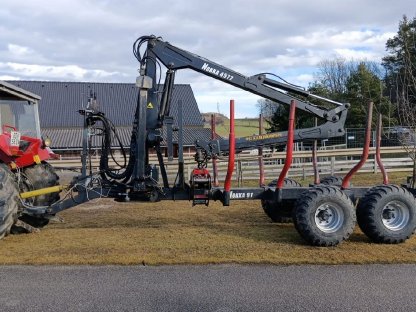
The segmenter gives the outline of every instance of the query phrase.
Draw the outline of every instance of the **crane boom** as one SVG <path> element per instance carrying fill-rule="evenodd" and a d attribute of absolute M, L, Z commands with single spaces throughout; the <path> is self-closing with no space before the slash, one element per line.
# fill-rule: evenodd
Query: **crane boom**
<path fill-rule="evenodd" d="M 183 69 L 190 69 L 241 89 L 263 97 L 279 104 L 288 105 L 295 99 L 297 109 L 304 111 L 321 120 L 320 125 L 309 128 L 295 130 L 294 137 L 295 141 L 323 139 L 345 135 L 344 126 L 349 105 L 348 103 L 340 103 L 311 93 L 297 86 L 269 78 L 265 72 L 251 76 L 246 76 L 191 52 L 178 48 L 156 36 L 143 36 L 136 41 L 134 47 L 135 54 L 140 63 L 140 71 L 141 75 L 138 79 L 140 86 L 145 78 L 153 82 L 153 86 L 147 94 L 147 102 L 137 104 L 150 106 L 149 103 L 159 103 L 156 109 L 152 112 L 147 112 L 147 123 L 148 131 L 161 126 L 164 118 L 170 110 L 170 101 L 173 85 L 175 71 Z M 261 146 L 281 145 L 286 143 L 287 132 L 279 132 L 236 139 L 236 150 L 240 151 Z M 200 141 L 195 142 L 196 147 L 204 149 L 210 156 L 228 153 L 229 145 L 228 140 L 221 139 L 209 141 Z M 157 101 L 157 78 L 156 71 L 158 62 L 162 63 L 167 69 L 166 77 L 162 94 L 161 101 Z M 308 101 L 312 99 L 321 101 L 325 105 L 319 106 Z M 140 52 L 141 45 L 148 43 L 142 56 Z"/>

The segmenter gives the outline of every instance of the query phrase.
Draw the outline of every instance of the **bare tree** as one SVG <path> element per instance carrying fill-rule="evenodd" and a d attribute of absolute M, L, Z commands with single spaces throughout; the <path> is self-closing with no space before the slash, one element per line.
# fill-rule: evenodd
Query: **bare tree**
<path fill-rule="evenodd" d="M 257 105 L 259 109 L 260 114 L 267 120 L 270 120 L 273 115 L 276 111 L 279 105 L 279 104 L 268 99 L 259 99 L 257 103 Z"/>
<path fill-rule="evenodd" d="M 402 75 L 395 75 L 396 81 L 395 85 L 396 89 L 395 91 L 397 95 L 397 105 L 398 117 L 401 124 L 409 128 L 410 135 L 401 135 L 400 140 L 401 144 L 404 148 L 409 156 L 412 160 L 413 166 L 411 186 L 415 188 L 416 176 L 416 108 L 415 93 L 416 85 L 415 66 L 411 61 L 410 56 L 406 50 L 406 55 Z"/>
<path fill-rule="evenodd" d="M 347 90 L 346 91 L 347 82 L 351 72 L 352 66 L 351 62 L 347 62 L 343 57 L 337 57 L 333 59 L 326 59 L 321 61 L 318 65 L 318 72 L 315 74 L 316 78 L 322 86 L 332 94 L 345 94 Z"/>

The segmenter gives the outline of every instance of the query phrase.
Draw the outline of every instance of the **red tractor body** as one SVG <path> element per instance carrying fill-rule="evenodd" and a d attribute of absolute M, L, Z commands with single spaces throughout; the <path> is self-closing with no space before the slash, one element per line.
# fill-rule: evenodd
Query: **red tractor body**
<path fill-rule="evenodd" d="M 0 84 L 0 124 L 1 128 L 0 141 L 0 161 L 8 165 L 13 169 L 20 168 L 24 168 L 35 164 L 39 164 L 49 159 L 55 157 L 53 153 L 46 145 L 40 134 L 38 107 L 38 103 L 40 97 L 27 91 L 10 84 L 2 81 Z"/>

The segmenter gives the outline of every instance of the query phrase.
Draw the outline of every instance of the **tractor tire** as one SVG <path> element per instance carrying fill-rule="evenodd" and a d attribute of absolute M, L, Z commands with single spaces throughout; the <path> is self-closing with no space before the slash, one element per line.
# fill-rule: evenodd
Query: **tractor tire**
<path fill-rule="evenodd" d="M 294 202 L 287 201 L 280 203 L 274 201 L 266 200 L 262 200 L 261 202 L 263 210 L 266 214 L 273 222 L 280 223 L 292 223 L 292 211 L 294 206 Z M 285 178 L 283 186 L 288 188 L 291 187 L 301 187 L 301 184 L 294 180 L 289 178 Z M 269 187 L 276 187 L 277 183 L 277 179 L 268 184 Z"/>
<path fill-rule="evenodd" d="M 293 218 L 295 227 L 303 239 L 313 246 L 333 246 L 337 245 L 348 238 L 353 231 L 356 223 L 356 218 L 354 205 L 344 191 L 335 186 L 319 185 L 311 188 L 302 194 L 296 203 L 293 212 Z"/>
<path fill-rule="evenodd" d="M 8 235 L 13 225 L 17 219 L 17 215 L 19 207 L 19 197 L 18 188 L 13 174 L 6 165 L 0 163 L 0 239 Z"/>
<path fill-rule="evenodd" d="M 416 227 L 416 199 L 409 191 L 402 187 L 394 185 L 377 186 L 369 190 L 359 202 L 357 208 L 357 218 L 358 224 L 362 231 L 374 242 L 379 243 L 394 244 L 401 243 L 408 239 L 415 231 Z"/>
<path fill-rule="evenodd" d="M 320 180 L 320 184 L 328 185 L 341 186 L 342 184 L 343 178 L 339 176 L 328 176 L 326 177 L 325 177 Z"/>
<path fill-rule="evenodd" d="M 58 185 L 59 178 L 54 169 L 50 164 L 43 162 L 43 163 L 24 168 L 23 173 L 24 180 L 22 185 L 20 187 L 21 191 L 27 191 L 39 189 Z M 31 205 L 36 206 L 48 206 L 59 200 L 59 192 L 52 193 L 38 196 L 28 200 Z M 41 228 L 45 226 L 49 223 L 49 219 L 42 216 L 34 216 L 23 214 L 18 219 L 36 228 Z"/>

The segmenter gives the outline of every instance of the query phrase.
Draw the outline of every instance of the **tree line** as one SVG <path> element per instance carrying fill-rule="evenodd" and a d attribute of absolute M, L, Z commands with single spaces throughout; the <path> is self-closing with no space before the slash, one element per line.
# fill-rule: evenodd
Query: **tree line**
<path fill-rule="evenodd" d="M 375 123 L 378 113 L 383 113 L 383 126 L 401 125 L 416 128 L 416 17 L 409 19 L 404 15 L 399 24 L 397 34 L 386 42 L 386 54 L 379 63 L 365 60 L 347 60 L 341 57 L 323 60 L 318 65 L 314 80 L 307 89 L 312 93 L 345 103 L 350 103 L 351 105 L 345 126 L 349 128 L 364 128 L 366 121 L 366 110 L 369 100 L 374 103 L 373 123 Z M 258 104 L 260 111 L 269 122 L 269 132 L 287 130 L 288 118 L 288 106 L 261 99 Z M 301 128 L 314 126 L 314 119 L 308 114 L 297 110 L 296 127 Z"/>

